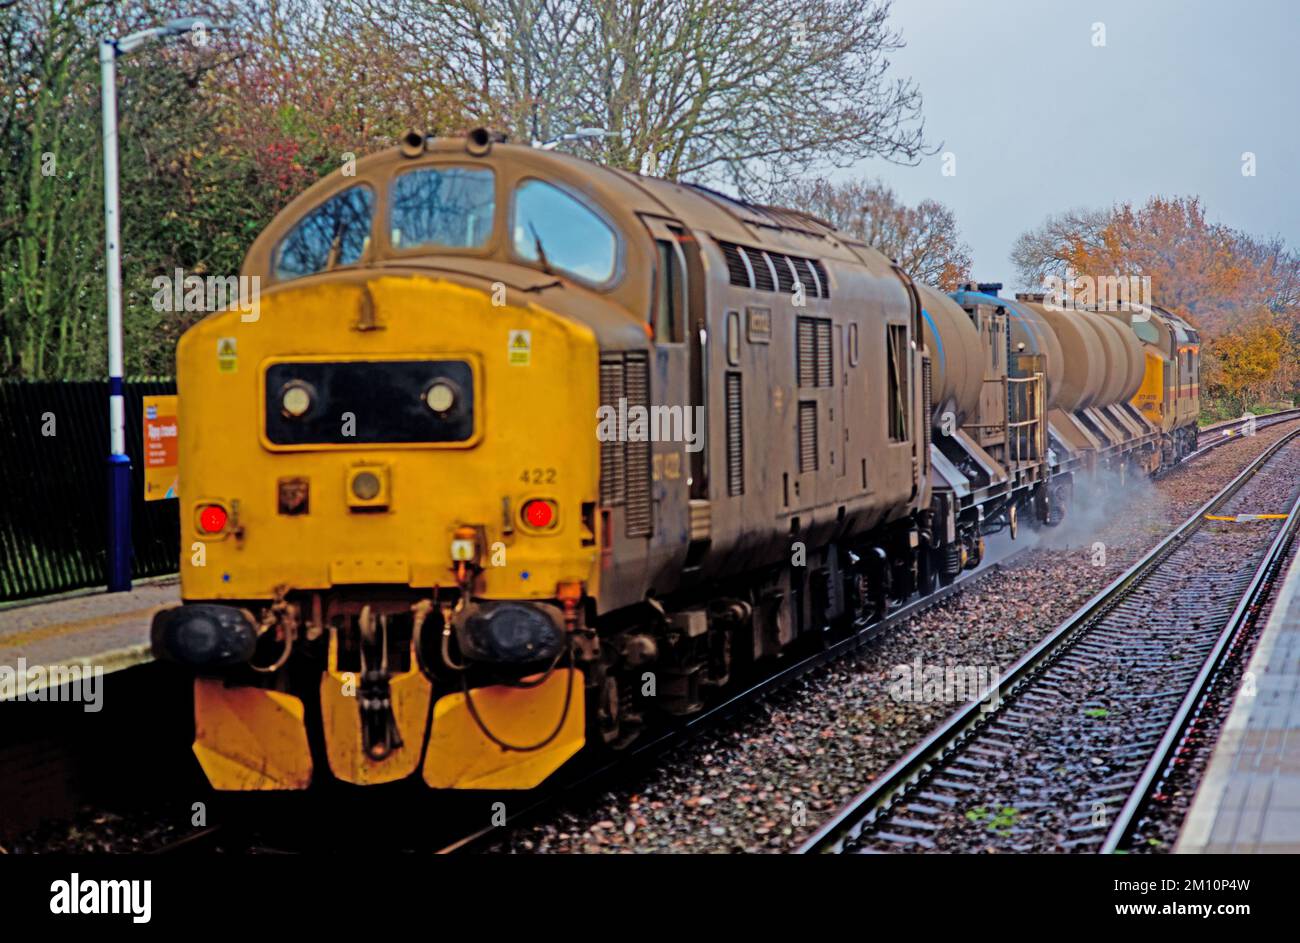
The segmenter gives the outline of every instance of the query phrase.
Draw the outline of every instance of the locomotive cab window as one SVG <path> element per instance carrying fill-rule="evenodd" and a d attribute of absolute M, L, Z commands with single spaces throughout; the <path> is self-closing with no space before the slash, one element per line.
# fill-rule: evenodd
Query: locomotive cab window
<path fill-rule="evenodd" d="M 276 280 L 287 280 L 357 263 L 369 245 L 374 196 L 369 186 L 359 185 L 337 194 L 305 216 L 282 240 L 275 251 L 273 269 Z"/>
<path fill-rule="evenodd" d="M 909 349 L 906 325 L 887 325 L 888 426 L 890 441 L 901 442 L 909 441 L 909 396 L 908 385 Z"/>
<path fill-rule="evenodd" d="M 656 239 L 657 270 L 655 277 L 655 300 L 652 316 L 655 341 L 659 343 L 682 343 L 684 338 L 684 324 L 687 308 L 687 278 L 685 260 L 679 246 L 674 242 L 662 239 Z"/>
<path fill-rule="evenodd" d="M 1156 327 L 1149 319 L 1145 320 L 1139 320 L 1135 319 L 1131 321 L 1132 328 L 1140 339 L 1152 344 L 1157 344 L 1159 340 L 1159 334 Z"/>
<path fill-rule="evenodd" d="M 390 228 L 392 246 L 398 250 L 425 246 L 455 249 L 474 249 L 483 247 L 491 235 L 495 205 L 495 174 L 491 169 L 460 167 L 424 167 L 403 173 L 394 180 L 391 193 Z"/>
<path fill-rule="evenodd" d="M 526 180 L 516 188 L 513 207 L 512 238 L 514 252 L 524 260 L 539 264 L 546 270 L 565 274 L 599 285 L 609 282 L 615 274 L 618 254 L 618 243 L 616 234 L 595 212 L 561 189 L 539 180 Z"/>

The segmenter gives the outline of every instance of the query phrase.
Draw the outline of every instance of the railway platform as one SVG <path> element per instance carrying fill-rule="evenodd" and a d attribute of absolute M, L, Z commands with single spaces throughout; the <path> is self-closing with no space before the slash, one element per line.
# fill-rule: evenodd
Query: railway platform
<path fill-rule="evenodd" d="M 1175 849 L 1176 853 L 1300 853 L 1300 556 L 1296 556 L 1277 591 L 1277 600 L 1253 655 Z"/>
<path fill-rule="evenodd" d="M 85 593 L 10 605 L 0 610 L 0 668 L 23 669 L 31 681 L 28 685 L 0 686 L 0 701 L 13 698 L 18 690 L 38 690 L 49 666 L 90 668 L 99 667 L 107 674 L 152 660 L 149 644 L 150 617 L 159 607 L 179 601 L 179 578 L 171 577 L 139 583 L 127 593 Z"/>

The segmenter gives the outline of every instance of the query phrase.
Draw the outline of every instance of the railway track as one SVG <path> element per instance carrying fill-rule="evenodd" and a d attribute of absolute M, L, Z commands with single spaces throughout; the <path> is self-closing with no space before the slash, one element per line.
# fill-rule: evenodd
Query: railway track
<path fill-rule="evenodd" d="M 1241 438 L 1244 427 L 1250 422 L 1252 418 L 1239 418 L 1210 425 L 1200 430 L 1200 438 L 1202 443 L 1198 449 L 1188 455 L 1186 461 L 1205 454 L 1231 441 L 1236 441 Z M 1295 419 L 1300 417 L 1300 408 L 1277 412 L 1259 417 L 1252 417 L 1257 430 Z"/>
<path fill-rule="evenodd" d="M 1150 803 L 1161 800 L 1160 785 L 1176 766 L 1178 752 L 1221 671 L 1225 653 L 1255 615 L 1287 553 L 1300 519 L 1295 469 L 1300 462 L 1299 429 L 1281 438 L 1179 527 L 1006 672 L 980 699 L 964 706 L 817 831 L 799 851 L 806 853 L 906 851 L 1116 851 L 1133 846 Z M 1230 523 L 1206 518 L 1288 510 L 1285 520 Z"/>

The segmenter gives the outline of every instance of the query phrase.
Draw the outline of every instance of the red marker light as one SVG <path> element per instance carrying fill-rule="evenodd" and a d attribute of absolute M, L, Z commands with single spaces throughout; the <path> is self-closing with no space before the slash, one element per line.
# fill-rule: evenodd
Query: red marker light
<path fill-rule="evenodd" d="M 202 509 L 199 516 L 199 526 L 204 533 L 213 534 L 223 531 L 227 523 L 227 513 L 222 507 L 215 505 L 209 505 Z"/>
<path fill-rule="evenodd" d="M 549 527 L 554 519 L 554 510 L 550 502 L 543 500 L 533 500 L 526 503 L 523 509 L 524 519 L 531 527 L 539 529 Z"/>

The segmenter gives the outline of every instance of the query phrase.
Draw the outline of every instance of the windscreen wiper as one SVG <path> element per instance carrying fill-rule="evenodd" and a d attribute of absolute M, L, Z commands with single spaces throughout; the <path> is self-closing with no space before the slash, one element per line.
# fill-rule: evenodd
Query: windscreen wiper
<path fill-rule="evenodd" d="M 535 248 L 542 266 L 543 270 L 549 274 L 554 274 L 551 268 L 543 246 L 541 238 L 537 231 L 534 223 L 530 222 L 529 226 L 534 238 Z"/>

